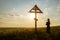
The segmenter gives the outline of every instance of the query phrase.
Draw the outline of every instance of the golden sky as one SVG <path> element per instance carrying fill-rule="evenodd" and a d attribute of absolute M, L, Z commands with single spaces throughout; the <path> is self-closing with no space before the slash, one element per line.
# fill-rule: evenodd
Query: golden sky
<path fill-rule="evenodd" d="M 0 27 L 34 27 L 34 13 L 32 14 L 28 12 L 32 7 L 33 9 L 33 7 L 36 3 L 37 5 L 43 12 L 43 14 L 38 14 L 38 27 L 43 27 L 47 26 L 45 25 L 48 17 L 49 19 L 50 17 L 51 24 L 52 26 L 56 26 L 60 25 L 60 0 L 0 0 Z"/>

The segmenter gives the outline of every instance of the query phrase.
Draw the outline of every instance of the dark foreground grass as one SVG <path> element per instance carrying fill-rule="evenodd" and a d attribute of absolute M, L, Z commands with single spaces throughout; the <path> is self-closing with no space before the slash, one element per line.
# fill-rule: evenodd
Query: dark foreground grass
<path fill-rule="evenodd" d="M 52 27 L 51 29 L 51 33 L 50 34 L 46 33 L 46 28 L 38 28 L 38 32 L 36 33 L 35 34 L 34 28 L 0 28 L 0 40 L 60 40 L 60 27 Z"/>

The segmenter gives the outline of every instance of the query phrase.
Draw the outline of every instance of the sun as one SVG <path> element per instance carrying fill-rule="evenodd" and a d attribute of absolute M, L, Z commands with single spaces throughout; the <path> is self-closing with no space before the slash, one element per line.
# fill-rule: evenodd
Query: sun
<path fill-rule="evenodd" d="M 28 16 L 32 19 L 36 18 L 35 17 L 35 14 L 33 13 L 32 13 Z"/>

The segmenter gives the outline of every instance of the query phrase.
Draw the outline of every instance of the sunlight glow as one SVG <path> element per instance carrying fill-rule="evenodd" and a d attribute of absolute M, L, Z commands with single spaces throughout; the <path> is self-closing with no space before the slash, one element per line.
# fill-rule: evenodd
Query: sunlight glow
<path fill-rule="evenodd" d="M 32 13 L 28 16 L 32 19 L 36 18 L 35 17 L 35 14 L 33 13 Z"/>

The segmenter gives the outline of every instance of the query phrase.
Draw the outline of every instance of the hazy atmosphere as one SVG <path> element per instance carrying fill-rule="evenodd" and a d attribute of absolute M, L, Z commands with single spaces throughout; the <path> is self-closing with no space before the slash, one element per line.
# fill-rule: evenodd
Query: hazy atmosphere
<path fill-rule="evenodd" d="M 34 27 L 34 13 L 32 14 L 28 12 L 32 7 L 33 9 L 33 7 L 36 3 L 37 5 L 43 12 L 43 14 L 38 14 L 38 27 L 43 27 L 47 26 L 45 25 L 48 17 L 49 19 L 50 17 L 51 25 L 52 26 L 59 26 L 60 24 L 60 0 L 0 0 L 0 27 Z"/>

